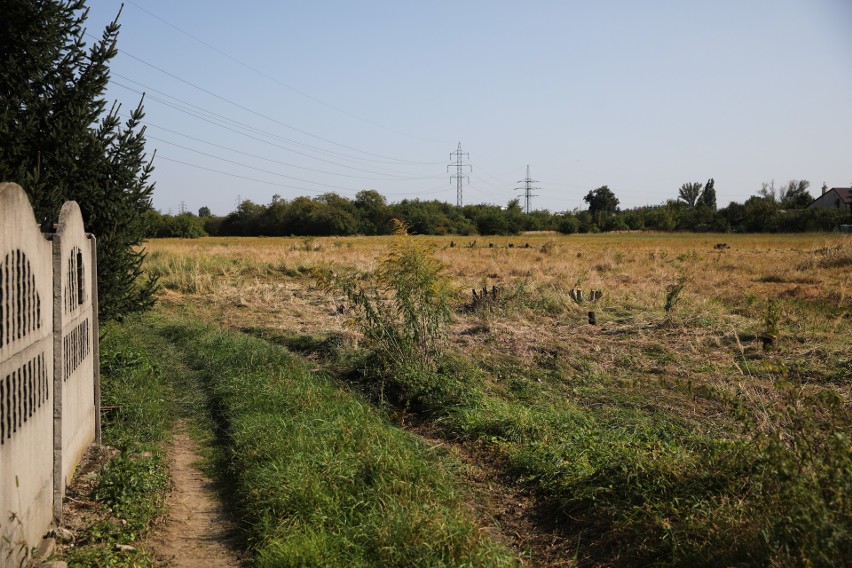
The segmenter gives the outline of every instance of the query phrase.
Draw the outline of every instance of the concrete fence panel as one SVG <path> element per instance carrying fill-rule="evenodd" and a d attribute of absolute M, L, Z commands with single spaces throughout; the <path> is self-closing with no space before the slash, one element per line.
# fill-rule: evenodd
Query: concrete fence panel
<path fill-rule="evenodd" d="M 85 233 L 81 211 L 75 202 L 64 203 L 54 232 L 43 233 L 38 226 L 25 191 L 16 184 L 0 183 L 0 566 L 16 566 L 25 561 L 31 549 L 37 545 L 53 520 L 60 521 L 63 495 L 86 449 L 99 438 L 99 387 L 96 240 Z"/>
<path fill-rule="evenodd" d="M 53 517 L 53 387 L 53 308 L 52 245 L 41 233 L 25 193 L 18 185 L 0 183 L 0 565 L 16 565 L 40 539 Z"/>
<path fill-rule="evenodd" d="M 61 519 L 61 505 L 65 490 L 83 454 L 95 439 L 96 421 L 94 366 L 95 323 L 92 292 L 96 276 L 93 270 L 94 240 L 86 235 L 80 210 L 76 202 L 66 202 L 61 209 L 59 220 L 53 238 L 53 269 L 54 333 L 54 492 L 55 517 Z"/>

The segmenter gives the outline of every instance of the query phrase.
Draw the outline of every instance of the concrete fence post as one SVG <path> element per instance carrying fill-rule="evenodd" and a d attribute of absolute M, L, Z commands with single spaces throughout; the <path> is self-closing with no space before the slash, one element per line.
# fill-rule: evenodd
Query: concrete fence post
<path fill-rule="evenodd" d="M 101 428 L 101 392 L 99 356 L 99 309 L 97 279 L 98 270 L 97 251 L 97 241 L 95 235 L 91 234 L 86 234 L 91 243 L 91 260 L 90 267 L 91 297 L 93 319 L 92 332 L 93 374 L 94 389 L 93 387 L 95 414 L 95 435 L 94 442 L 99 445 L 102 443 Z"/>

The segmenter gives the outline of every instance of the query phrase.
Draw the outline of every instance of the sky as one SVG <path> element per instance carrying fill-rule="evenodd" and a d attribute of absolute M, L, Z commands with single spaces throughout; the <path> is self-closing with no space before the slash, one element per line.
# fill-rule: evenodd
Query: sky
<path fill-rule="evenodd" d="M 660 204 L 677 197 L 680 185 L 714 178 L 720 207 L 756 194 L 764 182 L 807 179 L 815 197 L 823 185 L 852 186 L 852 0 L 635 0 L 419 1 L 125 0 L 116 58 L 111 63 L 112 79 L 105 98 L 121 102 L 123 115 L 136 107 L 143 91 L 148 155 L 156 150 L 154 206 L 165 213 L 209 207 L 216 214 L 229 214 L 241 198 L 260 203 L 333 192 L 351 199 L 363 189 L 376 189 L 391 202 L 419 198 L 457 202 L 455 152 L 461 143 L 464 165 L 463 202 L 505 205 L 522 194 L 527 165 L 535 186 L 532 208 L 562 211 L 586 207 L 583 198 L 589 191 L 607 184 L 624 208 Z M 121 0 L 89 0 L 88 40 L 92 42 L 119 11 Z"/>

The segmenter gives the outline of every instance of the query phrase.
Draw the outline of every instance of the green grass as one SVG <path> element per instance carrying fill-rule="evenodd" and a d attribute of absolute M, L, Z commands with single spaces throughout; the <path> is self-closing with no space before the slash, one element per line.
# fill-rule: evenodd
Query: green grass
<path fill-rule="evenodd" d="M 852 466 L 844 399 L 831 387 L 807 395 L 797 380 L 811 381 L 819 374 L 812 369 L 794 373 L 785 368 L 772 388 L 777 401 L 770 406 L 750 402 L 713 383 L 660 375 L 657 380 L 630 376 L 650 360 L 660 365 L 684 365 L 678 354 L 655 341 L 621 351 L 622 367 L 603 367 L 588 357 L 543 351 L 531 367 L 506 354 L 476 362 L 459 354 L 440 357 L 435 373 L 424 373 L 418 368 L 388 376 L 370 355 L 324 350 L 321 337 L 314 341 L 301 337 L 298 344 L 308 353 L 315 348 L 348 385 L 364 392 L 377 404 L 416 414 L 431 421 L 444 436 L 485 450 L 508 475 L 539 490 L 566 535 L 581 542 L 580 564 L 684 566 L 771 565 L 840 566 L 851 557 Z M 780 364 L 755 353 L 760 359 L 741 362 L 747 369 L 760 367 L 779 373 Z M 690 405 L 704 406 L 710 419 L 687 418 Z M 839 369 L 818 367 L 828 383 Z M 757 420 L 770 421 L 769 431 L 757 429 Z M 259 335 L 276 340 L 279 333 L 254 331 Z"/>
<path fill-rule="evenodd" d="M 128 325 L 111 324 L 105 327 L 100 345 L 101 365 L 102 405 L 113 408 L 103 415 L 103 444 L 116 448 L 121 453 L 109 462 L 100 475 L 94 498 L 107 512 L 102 519 L 77 536 L 77 546 L 71 549 L 65 559 L 69 566 L 153 566 L 153 559 L 143 547 L 130 552 L 114 551 L 114 545 L 135 543 L 146 536 L 153 523 L 164 510 L 165 497 L 168 487 L 168 467 L 161 443 L 171 434 L 171 389 L 155 360 L 138 342 Z"/>
<path fill-rule="evenodd" d="M 166 340 L 185 368 L 173 367 L 175 382 L 192 381 L 207 393 L 209 408 L 220 438 L 219 471 L 232 484 L 227 487 L 255 566 L 490 566 L 515 564 L 514 556 L 482 535 L 480 527 L 464 504 L 465 496 L 457 487 L 457 475 L 450 460 L 395 427 L 362 398 L 346 391 L 330 380 L 310 372 L 304 361 L 282 348 L 248 336 L 190 324 L 177 320 L 156 320 L 151 331 Z"/>
<path fill-rule="evenodd" d="M 108 326 L 102 344 L 103 404 L 114 408 L 105 415 L 104 441 L 122 452 L 102 471 L 95 497 L 110 513 L 85 531 L 66 558 L 70 566 L 147 566 L 155 563 L 142 540 L 163 508 L 168 479 L 162 444 L 171 434 L 174 418 L 187 419 L 194 434 L 204 440 L 210 473 L 218 480 L 223 497 L 237 519 L 253 566 L 513 566 L 519 561 L 511 552 L 486 537 L 466 501 L 457 464 L 444 450 L 432 448 L 390 424 L 382 412 L 329 379 L 312 373 L 303 358 L 261 340 L 154 314 Z M 114 544 L 134 544 L 135 552 L 114 551 Z"/>

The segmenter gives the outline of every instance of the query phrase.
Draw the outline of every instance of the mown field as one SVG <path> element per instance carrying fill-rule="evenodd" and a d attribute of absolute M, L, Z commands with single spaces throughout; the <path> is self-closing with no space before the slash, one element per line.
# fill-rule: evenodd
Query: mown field
<path fill-rule="evenodd" d="M 148 355 L 195 392 L 193 411 L 218 441 L 214 470 L 235 484 L 230 494 L 256 565 L 489 565 L 840 566 L 852 561 L 852 466 L 849 401 L 852 364 L 852 238 L 841 235 L 717 235 L 632 233 L 568 236 L 533 234 L 516 237 L 220 238 L 148 241 L 147 271 L 158 276 L 162 290 L 155 314 L 125 325 L 121 332 L 147 339 Z M 438 311 L 437 299 L 446 299 L 451 319 L 395 320 L 394 314 Z M 597 303 L 575 301 L 571 289 L 603 291 Z M 403 280 L 404 299 L 380 288 Z M 471 290 L 486 287 L 489 298 L 474 302 Z M 435 277 L 413 284 L 411 273 Z"/>

